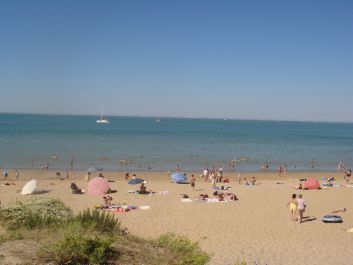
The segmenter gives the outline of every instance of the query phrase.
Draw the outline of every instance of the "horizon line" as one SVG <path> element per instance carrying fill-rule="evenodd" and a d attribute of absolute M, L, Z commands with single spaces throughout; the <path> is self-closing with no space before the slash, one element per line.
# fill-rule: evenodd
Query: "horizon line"
<path fill-rule="evenodd" d="M 344 123 L 353 124 L 353 121 L 339 121 L 309 120 L 296 120 L 274 119 L 270 119 L 248 118 L 238 118 L 216 117 L 199 117 L 167 116 L 163 116 L 141 115 L 111 115 L 107 114 L 109 115 L 105 115 L 105 117 L 109 116 L 111 117 L 115 117 L 138 118 L 150 118 L 161 119 L 165 118 L 176 119 L 203 119 L 222 120 L 226 120 L 253 121 L 261 121 L 284 122 L 298 122 L 319 123 Z M 40 113 L 32 112 L 28 113 L 18 112 L 0 112 L 0 114 L 7 114 L 32 115 L 40 115 L 63 116 L 97 116 L 97 114 L 72 114 L 65 113 L 67 114 L 57 113 Z"/>

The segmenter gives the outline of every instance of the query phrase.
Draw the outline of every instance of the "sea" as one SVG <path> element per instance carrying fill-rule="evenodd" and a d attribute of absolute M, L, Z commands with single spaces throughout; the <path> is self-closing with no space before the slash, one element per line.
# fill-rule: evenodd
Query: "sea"
<path fill-rule="evenodd" d="M 275 170 L 281 165 L 286 165 L 288 171 L 335 171 L 340 160 L 348 168 L 353 168 L 353 123 L 308 122 L 216 119 L 206 119 L 146 117 L 109 117 L 110 124 L 100 125 L 95 122 L 99 117 L 91 116 L 12 114 L 0 114 L 0 167 L 8 169 L 38 169 L 46 166 L 54 170 L 66 170 L 72 168 L 83 171 L 92 169 L 119 171 L 173 171 L 177 168 L 186 171 L 200 171 L 206 168 L 219 167 L 223 165 L 223 170 L 233 170 L 241 172 L 259 171 L 262 164 L 269 163 L 269 170 Z"/>

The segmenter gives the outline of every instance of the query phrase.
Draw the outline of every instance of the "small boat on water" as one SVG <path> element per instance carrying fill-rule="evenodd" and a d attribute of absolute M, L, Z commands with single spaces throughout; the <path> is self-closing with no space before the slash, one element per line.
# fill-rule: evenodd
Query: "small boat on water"
<path fill-rule="evenodd" d="M 96 121 L 98 125 L 99 124 L 110 124 L 110 121 L 106 119 L 103 119 L 103 106 L 102 104 L 101 115 L 100 119 Z"/>

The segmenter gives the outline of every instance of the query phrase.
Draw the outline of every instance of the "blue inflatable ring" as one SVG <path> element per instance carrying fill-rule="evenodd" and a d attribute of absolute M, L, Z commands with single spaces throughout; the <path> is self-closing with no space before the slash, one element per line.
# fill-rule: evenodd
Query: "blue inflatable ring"
<path fill-rule="evenodd" d="M 322 221 L 325 223 L 342 223 L 343 221 L 341 217 L 336 215 L 325 215 L 324 217 L 323 215 Z"/>

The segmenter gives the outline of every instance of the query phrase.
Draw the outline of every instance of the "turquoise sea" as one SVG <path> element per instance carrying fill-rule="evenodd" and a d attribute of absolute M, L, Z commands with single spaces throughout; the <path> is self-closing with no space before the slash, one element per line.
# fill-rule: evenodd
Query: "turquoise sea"
<path fill-rule="evenodd" d="M 159 123 L 156 118 L 138 117 L 109 117 L 111 125 L 96 125 L 97 116 L 90 116 L 0 114 L 0 168 L 39 168 L 47 163 L 51 169 L 69 169 L 71 157 L 74 157 L 74 169 L 85 170 L 92 164 L 105 170 L 136 171 L 141 170 L 165 171 L 175 169 L 176 165 L 185 170 L 201 170 L 205 167 L 217 166 L 222 162 L 237 161 L 236 171 L 257 171 L 262 163 L 266 162 L 270 163 L 270 169 L 274 170 L 281 164 L 286 164 L 290 171 L 311 170 L 311 160 L 315 160 L 314 171 L 336 171 L 338 162 L 342 161 L 348 169 L 353 166 L 353 123 L 303 122 L 239 120 L 205 119 L 159 118 Z M 132 161 L 125 165 L 120 165 L 119 160 Z"/>

